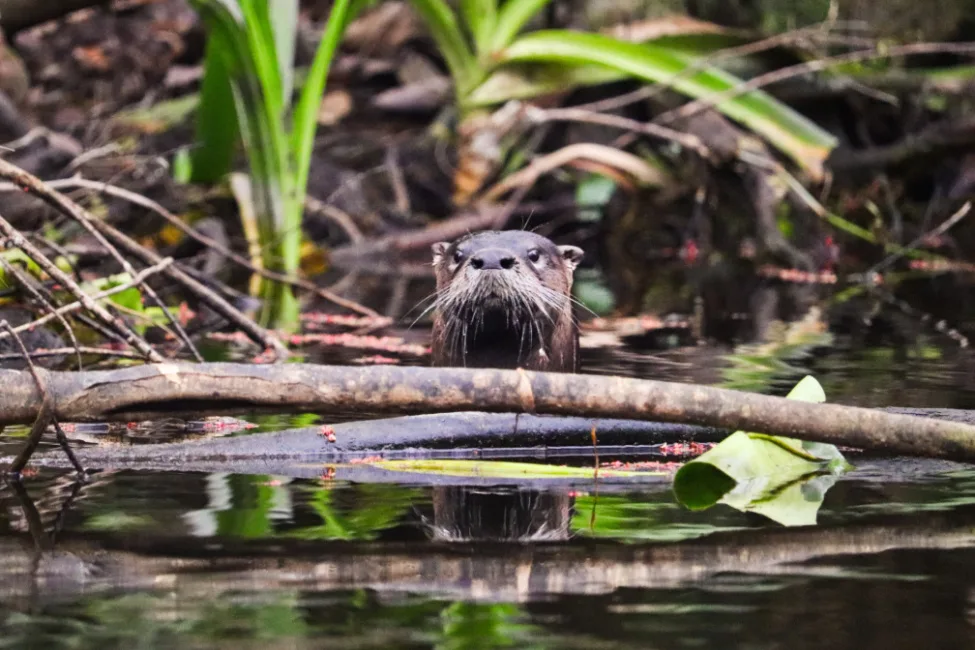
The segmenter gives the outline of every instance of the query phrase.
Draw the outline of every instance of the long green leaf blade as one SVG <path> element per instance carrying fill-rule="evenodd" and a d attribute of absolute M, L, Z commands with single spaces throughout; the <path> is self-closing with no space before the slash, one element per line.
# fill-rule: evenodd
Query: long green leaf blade
<path fill-rule="evenodd" d="M 537 15 L 552 0 L 507 0 L 502 7 L 498 14 L 496 26 L 491 44 L 491 52 L 497 52 L 507 47 L 521 31 L 531 18 Z"/>
<path fill-rule="evenodd" d="M 602 65 L 654 83 L 669 83 L 678 91 L 695 98 L 704 98 L 732 89 L 743 82 L 739 79 L 715 67 L 708 67 L 691 75 L 685 72 L 695 62 L 684 55 L 652 43 L 638 44 L 619 41 L 604 35 L 562 31 L 534 32 L 517 40 L 500 54 L 504 62 L 558 62 L 573 65 Z M 760 90 L 754 90 L 716 103 L 716 108 L 731 118 L 737 120 L 763 137 L 815 177 L 821 177 L 823 162 L 837 142 L 836 138 L 799 113 Z"/>
<path fill-rule="evenodd" d="M 478 56 L 484 58 L 490 53 L 492 45 L 492 38 L 495 32 L 497 20 L 497 0 L 461 0 L 460 7 L 469 31 L 474 42 Z"/>
<path fill-rule="evenodd" d="M 230 84 L 228 67 L 224 54 L 230 46 L 225 42 L 226 34 L 219 29 L 210 34 L 205 55 L 203 80 L 201 86 L 200 101 L 195 117 L 196 140 L 198 145 L 191 150 L 190 182 L 213 184 L 230 172 L 239 136 L 233 94 Z"/>
<path fill-rule="evenodd" d="M 258 214 L 266 268 L 293 275 L 297 269 L 300 241 L 300 211 L 295 226 L 293 179 L 289 144 L 282 114 L 280 82 L 269 25 L 261 23 L 261 13 L 254 3 L 260 0 L 243 0 L 240 6 L 233 0 L 196 0 L 194 4 L 207 22 L 212 38 L 216 37 L 225 48 L 221 50 L 233 99 L 240 134 L 249 163 L 254 206 Z M 297 305 L 289 287 L 275 283 L 263 283 L 264 321 L 288 328 L 297 323 L 298 314 Z"/>
<path fill-rule="evenodd" d="M 295 56 L 299 18 L 299 0 L 268 0 L 266 4 L 269 15 L 268 19 L 271 29 L 276 56 L 282 98 L 284 105 L 289 106 L 293 89 Z"/>
<path fill-rule="evenodd" d="M 362 9 L 363 3 L 353 3 L 348 0 L 336 0 L 330 13 L 326 28 L 309 71 L 306 77 L 299 100 L 294 110 L 291 143 L 295 169 L 295 201 L 299 219 L 304 200 L 317 126 L 317 116 L 326 84 L 331 62 L 346 26 L 353 16 L 353 10 Z"/>
<path fill-rule="evenodd" d="M 443 0 L 413 0 L 413 5 L 421 16 L 444 59 L 449 69 L 455 84 L 462 94 L 481 80 L 473 78 L 477 70 L 476 61 L 452 10 Z"/>

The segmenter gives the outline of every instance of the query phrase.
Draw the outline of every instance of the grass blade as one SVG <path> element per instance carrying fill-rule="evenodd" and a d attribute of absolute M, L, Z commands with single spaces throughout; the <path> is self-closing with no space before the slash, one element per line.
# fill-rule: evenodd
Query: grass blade
<path fill-rule="evenodd" d="M 229 74 L 224 54 L 230 46 L 225 42 L 226 34 L 220 30 L 215 30 L 208 39 L 204 65 L 204 74 L 201 86 L 200 101 L 195 118 L 196 141 L 198 145 L 190 151 L 190 182 L 211 184 L 218 181 L 231 171 L 234 155 L 239 138 L 233 93 L 230 85 Z"/>
<path fill-rule="evenodd" d="M 310 69 L 305 79 L 301 94 L 294 111 L 290 146 L 294 158 L 296 199 L 299 211 L 304 200 L 315 137 L 318 113 L 332 59 L 340 41 L 345 28 L 356 12 L 364 6 L 363 2 L 354 3 L 349 0 L 336 0 L 334 4 L 323 36 Z"/>
<path fill-rule="evenodd" d="M 551 0 L 507 0 L 498 14 L 497 23 L 491 44 L 490 52 L 496 52 L 504 49 L 511 43 L 528 22 L 535 16 L 548 4 Z"/>
<path fill-rule="evenodd" d="M 293 91 L 296 43 L 299 20 L 299 0 L 269 0 L 266 4 L 268 14 L 268 22 L 271 28 L 271 41 L 274 45 L 280 83 L 280 91 L 284 105 L 289 105 Z"/>
<path fill-rule="evenodd" d="M 421 16 L 445 61 L 461 97 L 469 89 L 481 80 L 475 77 L 479 69 L 470 48 L 451 8 L 442 0 L 413 0 L 413 5 Z"/>
<path fill-rule="evenodd" d="M 490 54 L 498 16 L 496 0 L 461 0 L 460 8 L 475 45 L 478 56 L 484 58 Z"/>

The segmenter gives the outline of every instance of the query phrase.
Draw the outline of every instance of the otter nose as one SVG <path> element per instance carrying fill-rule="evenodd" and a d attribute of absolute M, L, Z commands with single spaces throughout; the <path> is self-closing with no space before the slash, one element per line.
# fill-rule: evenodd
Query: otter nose
<path fill-rule="evenodd" d="M 511 253 L 501 250 L 485 250 L 479 252 L 471 258 L 470 263 L 473 268 L 479 270 L 504 270 L 511 269 L 515 264 L 515 258 Z"/>

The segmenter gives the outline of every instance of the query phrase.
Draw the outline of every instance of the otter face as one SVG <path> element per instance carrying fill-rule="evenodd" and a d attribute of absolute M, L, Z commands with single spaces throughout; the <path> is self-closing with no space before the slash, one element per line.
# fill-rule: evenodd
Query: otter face
<path fill-rule="evenodd" d="M 571 304 L 572 275 L 584 253 L 575 246 L 557 246 L 545 237 L 525 231 L 479 232 L 451 243 L 442 242 L 433 245 L 433 261 L 437 279 L 437 332 L 448 347 L 447 357 L 460 360 L 467 366 L 468 357 L 478 351 L 512 352 L 520 360 L 531 351 L 544 357 L 549 353 L 548 346 L 554 331 L 574 326 Z"/>
<path fill-rule="evenodd" d="M 571 287 L 572 274 L 583 256 L 583 250 L 574 246 L 557 246 L 548 239 L 533 233 L 520 231 L 481 232 L 462 238 L 452 243 L 440 242 L 432 245 L 433 262 L 438 278 L 451 279 L 459 272 L 468 269 L 475 271 L 525 271 L 533 274 L 540 279 L 546 274 L 556 273 L 564 277 L 567 288 Z"/>

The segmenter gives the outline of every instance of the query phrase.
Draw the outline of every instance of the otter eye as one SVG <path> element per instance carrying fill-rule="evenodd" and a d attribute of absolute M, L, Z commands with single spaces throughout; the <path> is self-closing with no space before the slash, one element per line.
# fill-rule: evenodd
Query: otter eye
<path fill-rule="evenodd" d="M 453 261 L 458 264 L 462 261 L 464 257 L 463 253 L 459 250 L 458 250 L 454 252 L 453 257 Z"/>
<path fill-rule="evenodd" d="M 527 256 L 529 260 L 533 263 L 537 263 L 540 258 L 540 253 L 537 249 L 533 249 L 528 252 Z"/>

